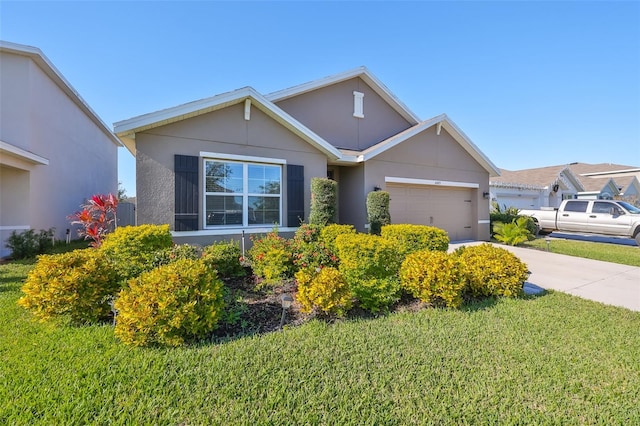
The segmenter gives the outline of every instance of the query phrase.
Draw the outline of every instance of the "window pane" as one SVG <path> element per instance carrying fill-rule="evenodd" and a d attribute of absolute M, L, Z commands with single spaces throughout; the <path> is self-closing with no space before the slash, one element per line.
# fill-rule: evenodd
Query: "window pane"
<path fill-rule="evenodd" d="M 249 198 L 249 224 L 267 224 L 271 225 L 275 223 L 280 223 L 280 197 L 257 197 L 253 196 Z"/>
<path fill-rule="evenodd" d="M 242 201 L 242 197 L 224 196 L 212 196 L 210 195 L 206 197 L 206 225 L 242 225 L 242 214 L 243 208 Z"/>
<path fill-rule="evenodd" d="M 280 194 L 280 166 L 257 165 L 251 164 L 248 167 L 248 175 L 249 179 L 248 184 L 248 193 L 255 194 Z"/>
<path fill-rule="evenodd" d="M 206 192 L 216 192 L 239 193 L 243 193 L 243 168 L 242 164 L 236 163 L 231 163 L 216 161 L 207 161 L 205 166 L 206 182 Z"/>

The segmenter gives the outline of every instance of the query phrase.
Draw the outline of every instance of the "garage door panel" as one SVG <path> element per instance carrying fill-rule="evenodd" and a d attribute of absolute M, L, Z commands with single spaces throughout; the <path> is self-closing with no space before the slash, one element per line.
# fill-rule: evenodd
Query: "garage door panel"
<path fill-rule="evenodd" d="M 445 230 L 452 241 L 469 239 L 473 238 L 472 218 L 473 218 L 471 190 L 467 188 L 437 188 L 413 185 L 388 185 L 387 189 L 390 194 L 390 211 L 392 223 L 407 223 L 434 226 Z"/>

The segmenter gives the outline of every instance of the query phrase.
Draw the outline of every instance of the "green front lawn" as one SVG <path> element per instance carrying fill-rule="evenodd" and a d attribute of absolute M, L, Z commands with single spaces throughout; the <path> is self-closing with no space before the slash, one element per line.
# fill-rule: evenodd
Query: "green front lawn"
<path fill-rule="evenodd" d="M 20 285 L 31 265 L 0 264 L 0 424 L 22 425 L 81 424 L 386 424 L 640 424 L 640 313 L 608 306 L 553 292 L 537 298 L 489 301 L 456 310 L 427 309 L 416 312 L 395 313 L 375 319 L 347 320 L 331 324 L 315 321 L 280 332 L 238 339 L 222 344 L 206 344 L 175 349 L 132 349 L 116 342 L 111 326 L 61 327 L 33 322 L 29 313 L 16 305 Z"/>
<path fill-rule="evenodd" d="M 581 241 L 557 239 L 551 238 L 549 245 L 550 252 L 573 256 L 616 263 L 634 266 L 640 266 L 640 247 Z M 523 243 L 522 246 L 544 250 L 547 250 L 547 243 L 545 238 L 537 238 L 536 240 Z"/>

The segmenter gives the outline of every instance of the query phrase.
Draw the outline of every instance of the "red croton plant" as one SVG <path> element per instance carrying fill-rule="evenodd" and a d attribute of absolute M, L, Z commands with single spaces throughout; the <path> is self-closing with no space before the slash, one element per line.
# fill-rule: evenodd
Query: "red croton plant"
<path fill-rule="evenodd" d="M 75 213 L 69 216 L 72 224 L 79 224 L 83 227 L 78 231 L 80 236 L 82 236 L 86 239 L 92 239 L 91 247 L 100 247 L 105 235 L 117 226 L 117 219 L 116 215 L 118 200 L 112 193 L 106 195 L 100 194 L 94 195 L 88 200 L 87 204 L 81 205 L 82 210 Z"/>

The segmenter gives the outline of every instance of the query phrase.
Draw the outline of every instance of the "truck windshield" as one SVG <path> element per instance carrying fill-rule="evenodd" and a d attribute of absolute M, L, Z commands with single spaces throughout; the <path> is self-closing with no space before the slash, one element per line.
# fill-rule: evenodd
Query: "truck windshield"
<path fill-rule="evenodd" d="M 633 214 L 640 214 L 640 209 L 626 202 L 621 202 L 620 200 L 618 203 L 628 211 Z"/>

